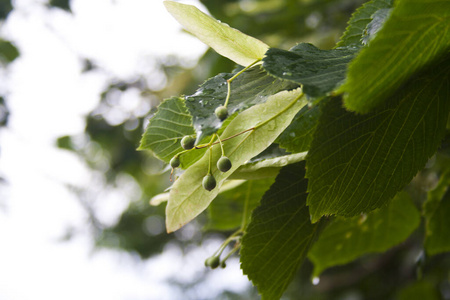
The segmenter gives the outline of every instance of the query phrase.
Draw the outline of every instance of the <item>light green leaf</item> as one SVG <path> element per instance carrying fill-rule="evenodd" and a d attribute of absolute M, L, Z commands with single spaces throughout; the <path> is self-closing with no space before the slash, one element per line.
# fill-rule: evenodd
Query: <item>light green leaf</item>
<path fill-rule="evenodd" d="M 265 53 L 270 47 L 259 40 L 245 34 L 205 14 L 193 6 L 179 3 L 172 1 L 164 1 L 166 8 L 171 14 L 184 28 L 210 47 L 223 56 L 243 66 L 247 66 L 263 58 Z"/>
<path fill-rule="evenodd" d="M 439 66 L 434 66 L 411 81 L 389 99 L 381 109 L 365 115 L 357 115 L 344 109 L 339 99 L 332 99 L 324 106 L 307 159 L 307 174 L 309 185 L 308 205 L 314 222 L 324 215 L 335 214 L 345 216 L 353 216 L 368 212 L 384 205 L 414 177 L 425 165 L 428 160 L 436 151 L 445 133 L 445 128 L 449 112 L 450 82 L 448 81 L 449 65 L 448 60 Z"/>
<path fill-rule="evenodd" d="M 208 208 L 208 224 L 206 225 L 206 229 L 211 230 L 232 230 L 241 226 L 243 222 L 243 217 L 244 211 L 251 212 L 254 208 L 258 206 L 261 199 L 264 194 L 270 187 L 275 180 L 275 177 L 261 180 L 253 180 L 247 181 L 233 189 L 228 190 L 228 191 L 219 193 L 218 197 L 212 202 Z M 248 208 L 244 208 L 246 204 Z"/>
<path fill-rule="evenodd" d="M 386 101 L 388 96 L 396 90 L 416 72 L 450 52 L 450 1 L 444 0 L 399 0 L 382 28 L 371 42 L 367 48 L 363 48 L 360 53 L 349 66 L 347 81 L 339 90 L 345 93 L 344 104 L 350 110 L 362 113 L 366 113 Z"/>
<path fill-rule="evenodd" d="M 420 222 L 420 215 L 407 193 L 401 191 L 388 206 L 366 215 L 346 219 L 339 217 L 332 221 L 322 232 L 318 240 L 312 247 L 307 257 L 314 263 L 314 276 L 318 276 L 324 270 L 330 267 L 347 263 L 365 254 L 379 252 L 383 252 L 405 240 L 418 226 Z"/>
<path fill-rule="evenodd" d="M 194 130 L 192 126 L 192 118 L 187 109 L 182 98 L 174 97 L 173 98 L 167 99 L 160 104 L 156 113 L 151 119 L 142 138 L 138 150 L 151 150 L 156 157 L 167 163 L 169 163 L 172 157 L 177 153 L 183 150 L 180 144 L 180 140 L 186 135 L 194 135 Z"/>
<path fill-rule="evenodd" d="M 271 300 L 280 298 L 304 260 L 310 245 L 314 240 L 320 224 L 311 225 L 308 209 L 305 204 L 306 200 L 307 179 L 305 179 L 305 162 L 300 162 L 283 168 L 273 184 L 263 197 L 261 205 L 254 210 L 247 231 L 242 240 L 241 259 L 241 267 L 244 272 L 258 289 L 263 299 Z"/>
<path fill-rule="evenodd" d="M 221 155 L 221 150 L 218 144 L 211 147 L 212 153 L 212 166 L 211 171 L 217 182 L 217 187 L 211 191 L 206 191 L 202 186 L 202 179 L 208 173 L 209 151 L 198 161 L 190 167 L 177 179 L 172 187 L 168 204 L 166 208 L 166 226 L 168 232 L 175 231 L 194 218 L 209 206 L 211 201 L 215 198 L 223 183 L 234 171 L 248 160 L 255 156 L 271 145 L 278 135 L 288 126 L 295 115 L 306 103 L 305 99 L 295 100 L 303 95 L 300 89 L 288 92 L 281 92 L 270 97 L 265 103 L 251 107 L 240 114 L 231 121 L 220 137 L 222 141 L 229 137 L 236 136 L 223 143 L 225 153 L 229 158 L 234 166 L 226 173 L 220 172 L 214 165 Z M 255 126 L 261 126 L 256 129 L 247 131 Z M 235 135 L 244 131 L 248 132 L 235 136 Z M 265 123 L 268 119 L 272 120 Z"/>

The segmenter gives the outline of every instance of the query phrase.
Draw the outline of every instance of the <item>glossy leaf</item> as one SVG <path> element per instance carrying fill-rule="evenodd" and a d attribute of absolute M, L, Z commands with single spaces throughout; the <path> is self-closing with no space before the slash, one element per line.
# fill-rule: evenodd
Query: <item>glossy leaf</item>
<path fill-rule="evenodd" d="M 192 127 L 192 118 L 187 109 L 182 98 L 174 97 L 164 101 L 159 105 L 156 113 L 151 119 L 142 138 L 138 150 L 149 150 L 153 152 L 156 157 L 167 163 L 171 160 L 174 155 L 184 150 L 183 149 L 180 144 L 181 139 L 187 135 L 193 135 L 194 131 Z"/>
<path fill-rule="evenodd" d="M 254 208 L 258 206 L 261 199 L 264 194 L 270 187 L 274 181 L 276 177 L 259 180 L 253 180 L 247 181 L 235 188 L 219 194 L 218 196 L 211 204 L 208 208 L 208 217 L 209 221 L 205 229 L 216 230 L 232 230 L 241 226 L 243 222 L 243 217 L 244 211 L 252 212 Z"/>
<path fill-rule="evenodd" d="M 227 96 L 227 79 L 231 78 L 234 74 L 228 73 L 222 73 L 208 80 L 202 84 L 195 94 L 186 97 L 186 104 L 193 118 L 193 124 L 199 140 L 214 133 L 221 127 L 223 123 L 214 113 L 216 108 L 224 104 Z M 248 108 L 254 105 L 265 102 L 269 96 L 277 93 L 283 90 L 290 90 L 299 86 L 290 82 L 277 79 L 270 76 L 259 65 L 246 71 L 233 80 L 231 84 L 231 93 L 229 102 L 227 106 L 229 115 Z"/>
<path fill-rule="evenodd" d="M 356 50 L 352 48 L 346 48 L 326 50 L 321 50 L 310 44 L 306 43 L 300 43 L 292 48 L 288 51 L 275 48 L 272 48 L 267 51 L 266 56 L 263 61 L 263 66 L 267 71 L 271 75 L 303 85 L 303 89 L 305 94 L 312 97 L 318 97 L 323 96 L 334 89 L 339 83 L 345 79 L 347 65 L 354 57 Z"/>
<path fill-rule="evenodd" d="M 313 139 L 313 134 L 318 122 L 320 114 L 320 107 L 317 105 L 311 108 L 307 106 L 302 109 L 295 117 L 290 125 L 280 136 L 277 140 L 281 147 L 292 153 L 296 153 L 306 151 L 310 148 L 310 145 Z"/>
<path fill-rule="evenodd" d="M 361 113 L 366 113 L 385 102 L 389 96 L 415 73 L 448 53 L 450 46 L 450 1 L 436 0 L 399 0 L 396 4 L 388 20 L 367 48 L 362 49 L 357 58 L 350 64 L 347 81 L 340 91 L 345 92 L 344 104 L 348 109 Z"/>
<path fill-rule="evenodd" d="M 366 3 L 355 11 L 350 20 L 347 27 L 345 32 L 338 43 L 336 47 L 343 47 L 350 46 L 359 48 L 363 46 L 362 39 L 366 31 L 367 26 L 373 21 L 373 16 L 378 10 L 383 9 L 388 9 L 392 7 L 392 0 L 373 0 Z"/>
<path fill-rule="evenodd" d="M 192 5 L 187 5 L 172 1 L 164 1 L 164 4 L 169 12 L 185 29 L 194 35 L 200 40 L 212 48 L 221 55 L 226 57 L 243 66 L 247 66 L 258 60 L 261 60 L 269 47 L 261 41 L 245 34 L 207 15 Z"/>
<path fill-rule="evenodd" d="M 405 191 L 397 195 L 389 205 L 369 214 L 346 219 L 341 217 L 337 218 L 323 230 L 318 240 L 312 247 L 308 255 L 309 259 L 314 263 L 314 269 L 313 276 L 318 276 L 324 270 L 330 267 L 347 263 L 365 254 L 379 252 L 383 252 L 405 240 L 418 226 L 420 222 L 420 214 Z"/>
<path fill-rule="evenodd" d="M 241 257 L 241 268 L 257 288 L 263 299 L 279 299 L 282 295 L 305 258 L 310 245 L 314 239 L 319 225 L 311 224 L 308 210 L 305 204 L 306 200 L 307 179 L 305 179 L 305 165 L 303 161 L 283 168 L 268 192 L 264 196 L 259 207 L 254 210 L 247 231 L 242 240 Z"/>
<path fill-rule="evenodd" d="M 233 165 L 229 172 L 223 173 L 217 170 L 215 163 L 221 156 L 221 150 L 218 144 L 212 147 L 212 166 L 211 171 L 217 182 L 217 187 L 210 192 L 203 189 L 201 185 L 201 180 L 208 173 L 209 151 L 198 161 L 186 170 L 175 182 L 171 189 L 169 201 L 166 210 L 166 226 L 168 232 L 175 231 L 194 218 L 208 207 L 210 203 L 215 197 L 224 181 L 238 168 L 248 160 L 267 148 L 290 123 L 295 114 L 306 104 L 306 99 L 295 100 L 302 95 L 300 89 L 288 92 L 281 92 L 270 97 L 265 103 L 251 107 L 240 114 L 231 121 L 220 137 L 222 141 L 229 137 L 236 136 L 223 143 L 225 153 Z M 249 130 L 259 124 L 264 124 L 254 130 Z M 269 123 L 263 123 L 270 119 Z M 245 131 L 245 133 L 234 136 Z"/>
<path fill-rule="evenodd" d="M 400 190 L 406 185 L 436 151 L 444 134 L 449 110 L 450 84 L 448 80 L 448 63 L 443 63 L 440 69 L 437 65 L 410 82 L 390 98 L 384 107 L 374 112 L 364 115 L 358 115 L 343 109 L 339 99 L 331 99 L 324 107 L 307 160 L 307 176 L 309 180 L 309 193 L 308 202 L 313 222 L 318 221 L 322 215 L 336 214 L 346 216 L 353 216 L 368 212 L 384 205 Z"/>

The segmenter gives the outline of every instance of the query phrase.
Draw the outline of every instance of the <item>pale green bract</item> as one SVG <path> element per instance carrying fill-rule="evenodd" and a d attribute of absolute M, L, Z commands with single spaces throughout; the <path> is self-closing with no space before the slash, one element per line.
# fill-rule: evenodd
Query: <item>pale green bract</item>
<path fill-rule="evenodd" d="M 259 40 L 245 34 L 233 28 L 226 24 L 221 22 L 202 12 L 194 6 L 171 1 L 164 1 L 164 5 L 169 12 L 184 28 L 224 57 L 226 57 L 240 65 L 247 66 L 263 58 L 265 53 L 270 47 Z"/>
<path fill-rule="evenodd" d="M 253 106 L 240 114 L 231 122 L 220 137 L 222 140 L 257 126 L 270 119 L 270 121 L 255 129 L 234 137 L 223 143 L 224 151 L 233 164 L 232 168 L 228 172 L 222 173 L 216 168 L 215 163 L 220 157 L 222 153 L 219 145 L 211 146 L 212 156 L 212 164 L 211 171 L 217 182 L 217 187 L 211 191 L 204 190 L 201 184 L 203 177 L 208 173 L 209 151 L 199 160 L 187 169 L 173 184 L 166 209 L 166 228 L 168 232 L 172 232 L 180 228 L 201 213 L 211 202 L 216 196 L 225 180 L 238 168 L 248 160 L 260 153 L 270 145 L 289 124 L 298 111 L 308 102 L 304 97 L 298 99 L 302 94 L 301 89 L 290 91 L 284 91 L 271 96 L 265 103 Z"/>

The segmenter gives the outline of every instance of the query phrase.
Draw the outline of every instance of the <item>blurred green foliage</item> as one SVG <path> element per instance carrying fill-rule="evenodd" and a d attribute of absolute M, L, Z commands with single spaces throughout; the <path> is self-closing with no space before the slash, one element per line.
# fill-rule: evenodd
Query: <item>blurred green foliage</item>
<path fill-rule="evenodd" d="M 144 128 L 156 107 L 164 98 L 181 94 L 192 94 L 203 81 L 219 73 L 232 71 L 236 65 L 211 50 L 207 50 L 194 69 L 185 69 L 174 57 L 160 61 L 159 69 L 168 82 L 163 90 L 152 90 L 143 77 L 132 80 L 113 80 L 103 93 L 98 106 L 87 116 L 84 136 L 63 136 L 57 142 L 59 147 L 77 152 L 92 169 L 103 172 L 107 186 L 115 186 L 121 175 L 126 174 L 134 178 L 141 190 L 140 196 L 130 199 L 130 204 L 120 217 L 117 223 L 111 226 L 95 225 L 99 233 L 94 235 L 98 246 L 118 248 L 136 254 L 145 259 L 157 254 L 169 243 L 198 245 L 199 240 L 186 241 L 175 235 L 166 235 L 164 227 L 164 204 L 154 208 L 147 203 L 151 197 L 162 192 L 169 184 L 169 172 L 148 153 L 136 151 Z M 450 259 L 444 255 L 428 258 L 421 248 L 413 245 L 421 243 L 421 229 L 406 242 L 382 255 L 369 255 L 347 265 L 329 269 L 322 274 L 319 285 L 311 285 L 312 264 L 305 263 L 282 299 L 395 299 L 399 286 L 405 286 L 416 279 L 417 273 L 424 274 L 424 279 L 428 280 L 427 291 L 438 286 L 444 299 L 450 299 L 450 283 L 439 281 L 450 268 Z M 343 32 L 350 15 L 365 1 L 357 0 L 201 0 L 214 17 L 272 46 L 287 49 L 300 42 L 309 42 L 322 49 L 333 48 Z M 414 180 L 410 187 L 418 198 L 426 194 L 426 185 L 431 175 L 439 172 L 430 168 L 421 173 L 427 180 Z M 140 102 L 134 112 L 125 107 L 120 100 L 129 91 L 138 91 Z M 220 299 L 250 299 L 257 299 L 254 289 L 246 297 L 225 292 Z M 50 1 L 51 5 L 70 10 L 69 1 Z M 199 218 L 195 224 L 198 230 L 207 223 L 205 218 Z M 119 120 L 112 118 L 118 111 L 123 117 Z M 89 63 L 88 72 L 98 67 Z M 438 156 L 440 160 L 449 161 L 445 156 Z"/>

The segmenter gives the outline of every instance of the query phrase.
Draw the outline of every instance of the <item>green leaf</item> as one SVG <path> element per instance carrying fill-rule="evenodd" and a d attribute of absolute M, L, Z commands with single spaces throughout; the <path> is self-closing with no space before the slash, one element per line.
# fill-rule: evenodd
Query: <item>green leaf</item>
<path fill-rule="evenodd" d="M 270 187 L 276 178 L 267 178 L 269 179 L 247 181 L 235 188 L 220 194 L 218 196 L 211 204 L 208 208 L 208 212 L 209 222 L 205 229 L 214 230 L 232 230 L 237 228 L 243 224 L 243 216 L 244 210 L 251 212 L 254 208 L 258 206 L 261 199 L 264 194 Z M 246 204 L 248 208 L 244 208 Z"/>
<path fill-rule="evenodd" d="M 445 132 L 445 126 L 449 112 L 450 83 L 448 81 L 448 61 L 442 64 L 442 68 L 436 66 L 412 80 L 388 100 L 383 108 L 365 115 L 359 115 L 346 111 L 338 99 L 332 99 L 324 105 L 322 113 L 307 159 L 307 176 L 309 180 L 309 193 L 308 202 L 313 222 L 318 221 L 322 215 L 336 214 L 346 216 L 353 216 L 368 212 L 385 204 L 412 179 L 417 172 L 424 167 L 429 157 L 435 153 Z"/>
<path fill-rule="evenodd" d="M 311 143 L 313 139 L 313 134 L 317 125 L 321 111 L 319 105 L 312 107 L 305 106 L 295 117 L 290 125 L 280 136 L 277 140 L 281 147 L 292 153 L 296 153 L 305 151 L 309 150 Z"/>
<path fill-rule="evenodd" d="M 307 152 L 303 152 L 294 154 L 281 156 L 273 158 L 266 159 L 254 162 L 245 164 L 239 167 L 229 178 L 232 179 L 259 179 L 271 177 L 274 177 L 278 174 L 282 167 L 305 160 Z"/>
<path fill-rule="evenodd" d="M 231 121 L 220 137 L 222 141 L 229 137 L 236 136 L 223 143 L 225 154 L 231 161 L 233 165 L 229 172 L 223 173 L 216 169 L 215 162 L 221 157 L 221 150 L 218 144 L 211 147 L 212 153 L 212 166 L 211 171 L 217 182 L 217 187 L 209 192 L 202 188 L 201 181 L 208 171 L 209 157 L 209 151 L 198 161 L 186 170 L 174 184 L 171 189 L 169 201 L 166 210 L 166 226 L 168 232 L 175 231 L 201 213 L 210 203 L 214 199 L 223 183 L 234 171 L 248 160 L 267 148 L 288 125 L 297 112 L 306 104 L 306 100 L 295 100 L 302 95 L 300 89 L 288 92 L 281 92 L 270 97 L 265 103 L 253 106 L 241 113 Z M 261 126 L 256 129 L 250 130 L 256 126 Z M 245 131 L 245 133 L 234 136 Z"/>
<path fill-rule="evenodd" d="M 263 66 L 269 74 L 284 79 L 289 80 L 302 85 L 305 94 L 312 97 L 320 97 L 333 90 L 339 83 L 345 79 L 347 65 L 353 58 L 356 52 L 355 48 L 348 48 L 325 50 L 321 50 L 310 44 L 306 43 L 299 43 L 288 51 L 276 48 L 272 48 L 267 51 L 266 56 L 263 60 Z"/>
<path fill-rule="evenodd" d="M 243 66 L 247 66 L 263 58 L 265 53 L 269 47 L 261 41 L 245 34 L 205 14 L 193 6 L 179 3 L 172 1 L 164 1 L 164 4 L 169 12 L 184 28 L 221 55 L 230 59 Z"/>
<path fill-rule="evenodd" d="M 234 74 L 226 73 L 221 73 L 202 84 L 195 94 L 186 97 L 186 104 L 193 118 L 193 125 L 197 134 L 197 138 L 201 139 L 214 133 L 221 127 L 223 122 L 213 113 L 218 106 L 224 105 L 227 94 L 227 79 L 231 78 Z M 276 79 L 268 75 L 261 66 L 256 66 L 239 75 L 231 84 L 231 92 L 229 102 L 227 106 L 229 115 L 246 109 L 254 105 L 265 102 L 269 96 L 281 91 L 295 88 L 299 86 L 289 82 Z"/>
<path fill-rule="evenodd" d="M 386 101 L 387 97 L 408 80 L 412 75 L 449 52 L 450 46 L 450 1 L 436 0 L 399 0 L 393 10 L 390 17 L 367 48 L 362 49 L 357 58 L 350 64 L 347 81 L 339 90 L 345 93 L 344 103 L 347 108 L 355 112 L 366 113 Z"/>
<path fill-rule="evenodd" d="M 186 135 L 193 135 L 194 131 L 192 127 L 192 118 L 187 109 L 182 98 L 174 97 L 173 98 L 167 99 L 160 104 L 156 113 L 151 119 L 142 138 L 138 150 L 151 150 L 156 157 L 157 157 L 168 164 L 170 160 L 174 155 L 183 150 L 180 144 L 180 140 Z"/>
<path fill-rule="evenodd" d="M 355 11 L 350 20 L 347 27 L 345 32 L 336 47 L 347 47 L 345 46 L 359 47 L 359 48 L 363 46 L 362 39 L 365 34 L 366 29 L 368 25 L 372 22 L 373 18 L 372 16 L 380 9 L 387 9 L 392 7 L 392 0 L 373 0 L 366 3 Z"/>
<path fill-rule="evenodd" d="M 412 202 L 409 196 L 406 192 L 400 192 L 389 205 L 367 215 L 359 216 L 347 219 L 340 217 L 337 218 L 323 230 L 318 240 L 311 248 L 308 257 L 314 264 L 314 276 L 318 276 L 324 270 L 330 267 L 347 263 L 365 254 L 377 252 L 383 252 L 405 240 L 417 228 L 420 223 L 420 214 Z"/>
<path fill-rule="evenodd" d="M 426 281 L 418 281 L 402 289 L 396 299 L 399 300 L 440 300 L 441 298 L 438 289 L 431 284 L 430 282 Z"/>
<path fill-rule="evenodd" d="M 305 166 L 304 162 L 283 167 L 275 182 L 261 200 L 261 205 L 254 210 L 247 231 L 242 240 L 241 259 L 241 267 L 244 272 L 258 289 L 263 299 L 279 299 L 296 273 L 306 256 L 308 250 L 315 237 L 319 224 L 311 225 L 308 209 L 305 204 L 306 200 L 307 179 L 305 179 Z"/>
<path fill-rule="evenodd" d="M 425 246 L 426 252 L 430 255 L 435 255 L 441 253 L 450 251 L 450 239 L 448 238 L 450 235 L 450 218 L 448 217 L 450 214 L 450 171 L 447 170 L 441 177 L 439 183 L 433 190 L 428 193 L 428 199 L 424 206 L 424 210 L 426 222 L 426 231 Z"/>

